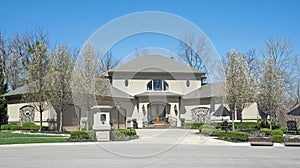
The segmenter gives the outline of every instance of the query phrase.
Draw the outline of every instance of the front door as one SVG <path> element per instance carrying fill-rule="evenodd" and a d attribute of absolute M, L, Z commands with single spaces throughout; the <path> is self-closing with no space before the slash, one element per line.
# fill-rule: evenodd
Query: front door
<path fill-rule="evenodd" d="M 150 123 L 155 124 L 165 124 L 166 110 L 166 105 L 162 104 L 151 104 L 150 107 L 150 114 L 149 119 L 150 117 Z"/>

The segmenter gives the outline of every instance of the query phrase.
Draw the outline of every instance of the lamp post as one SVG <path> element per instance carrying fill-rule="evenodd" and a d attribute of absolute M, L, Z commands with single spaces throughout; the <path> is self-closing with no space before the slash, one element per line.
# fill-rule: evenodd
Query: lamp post
<path fill-rule="evenodd" d="M 120 112 L 121 104 L 118 102 L 117 101 L 116 106 L 118 112 L 117 116 L 118 120 L 118 130 L 120 127 Z"/>

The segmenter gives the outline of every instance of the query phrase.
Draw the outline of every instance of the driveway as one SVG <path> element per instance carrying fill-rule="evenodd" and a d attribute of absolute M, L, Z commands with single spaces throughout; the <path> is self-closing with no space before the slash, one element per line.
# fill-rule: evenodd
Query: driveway
<path fill-rule="evenodd" d="M 135 140 L 129 141 L 131 143 L 152 144 L 180 144 L 201 145 L 227 145 L 234 144 L 229 142 L 218 140 L 212 137 L 209 137 L 198 134 L 197 135 L 198 131 L 197 129 L 192 130 L 190 129 L 137 129 L 136 131 L 140 138 Z"/>

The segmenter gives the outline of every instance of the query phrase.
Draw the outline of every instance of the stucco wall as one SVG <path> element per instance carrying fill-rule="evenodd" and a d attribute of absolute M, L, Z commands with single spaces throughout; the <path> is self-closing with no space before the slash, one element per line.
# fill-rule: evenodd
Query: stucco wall
<path fill-rule="evenodd" d="M 9 119 L 8 121 L 11 122 L 19 122 L 20 120 L 20 109 L 25 106 L 32 106 L 32 104 L 28 103 L 16 103 L 14 104 L 8 104 L 7 108 Z M 51 105 L 50 104 L 49 108 L 42 113 L 43 125 L 45 126 L 49 126 L 49 124 L 47 121 L 53 120 L 54 122 L 56 119 L 56 115 L 55 111 Z M 34 108 L 34 122 L 39 123 L 40 121 L 40 113 L 36 110 Z"/>
<path fill-rule="evenodd" d="M 162 77 L 157 77 L 136 79 L 126 78 L 126 76 L 122 78 L 113 78 L 112 85 L 124 92 L 131 94 L 129 95 L 134 95 L 142 93 L 147 91 L 147 84 L 153 79 L 160 79 L 164 80 L 168 83 L 169 87 L 168 91 L 184 95 L 188 93 L 201 87 L 201 81 L 199 80 L 186 78 L 186 79 L 166 79 Z M 125 86 L 125 80 L 128 80 L 128 86 Z M 190 79 L 189 80 L 190 86 L 187 86 L 187 79 Z"/>

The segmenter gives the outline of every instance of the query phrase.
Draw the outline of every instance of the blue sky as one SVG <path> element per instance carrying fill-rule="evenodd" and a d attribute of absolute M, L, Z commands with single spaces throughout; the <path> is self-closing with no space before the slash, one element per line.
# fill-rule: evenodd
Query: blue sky
<path fill-rule="evenodd" d="M 73 48 L 80 49 L 84 42 L 101 26 L 115 18 L 131 13 L 145 11 L 160 11 L 172 13 L 180 16 L 192 22 L 204 31 L 214 45 L 221 56 L 225 55 L 230 49 L 234 48 L 242 52 L 246 52 L 250 49 L 255 48 L 259 52 L 264 46 L 264 42 L 271 37 L 287 37 L 292 42 L 296 53 L 300 54 L 300 1 L 296 0 L 190 0 L 185 1 L 173 0 L 153 0 L 149 1 L 141 0 L 132 0 L 128 1 L 124 0 L 115 1 L 77 0 L 79 1 L 65 0 L 2 0 L 0 14 L 0 30 L 10 37 L 19 31 L 19 33 L 41 27 L 48 33 L 51 44 L 64 43 Z M 173 40 L 169 38 L 156 35 L 147 34 L 129 38 L 118 44 L 113 49 L 113 53 L 121 59 L 134 50 L 149 47 L 162 47 L 177 53 L 177 43 Z"/>

